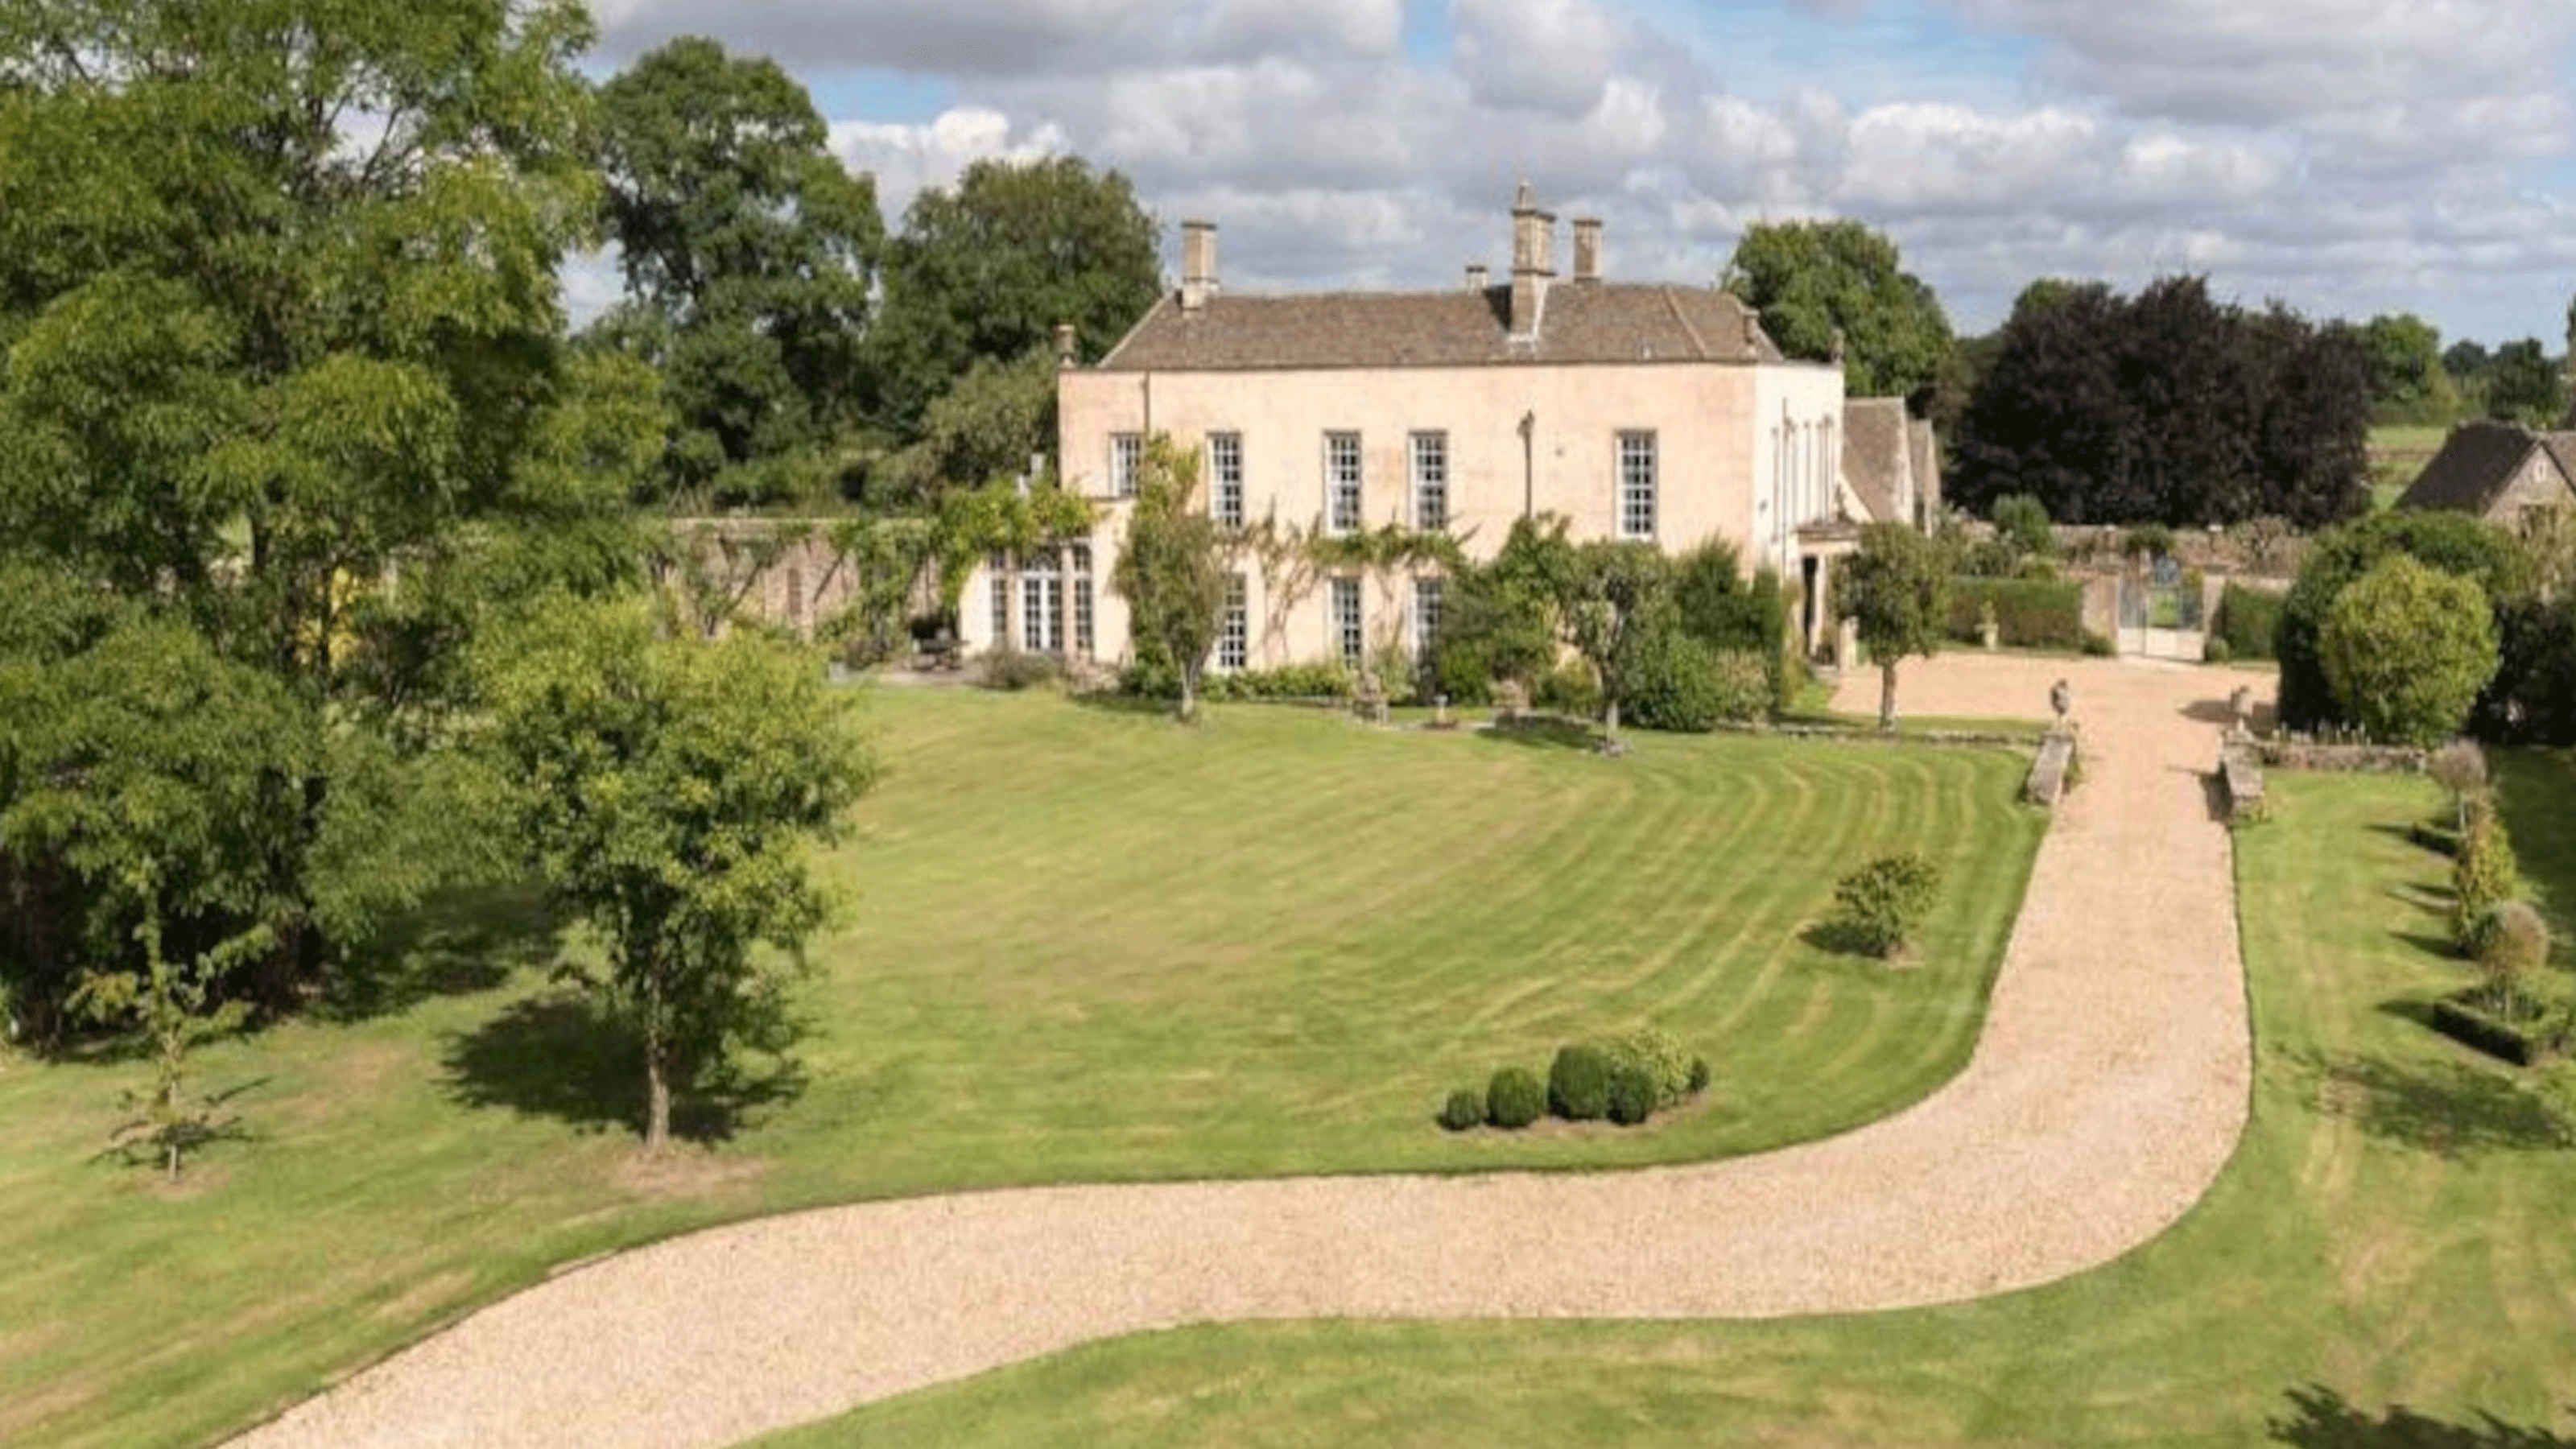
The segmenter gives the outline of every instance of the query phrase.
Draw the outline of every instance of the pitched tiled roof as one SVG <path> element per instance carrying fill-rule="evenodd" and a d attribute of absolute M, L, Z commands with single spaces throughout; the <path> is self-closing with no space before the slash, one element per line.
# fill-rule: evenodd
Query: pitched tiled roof
<path fill-rule="evenodd" d="M 1215 295 L 1194 315 L 1168 293 L 1098 366 L 1109 371 L 1201 371 L 1703 361 L 1728 363 L 1779 362 L 1782 356 L 1738 299 L 1713 289 L 1678 286 L 1559 281 L 1548 288 L 1535 338 L 1515 339 L 1508 332 L 1509 289 L 1270 296 Z"/>
<path fill-rule="evenodd" d="M 2480 420 L 2456 427 L 2440 450 L 2399 500 L 2398 506 L 2419 509 L 2444 509 L 2483 515 L 2541 439 L 2522 427 Z M 2548 438 L 2569 437 L 2555 433 Z M 2562 468 L 2568 459 L 2561 454 Z"/>
<path fill-rule="evenodd" d="M 1907 521 L 1900 505 L 1910 473 L 1910 438 L 1904 400 L 1896 398 L 1847 399 L 1843 411 L 1841 474 L 1876 522 Z"/>

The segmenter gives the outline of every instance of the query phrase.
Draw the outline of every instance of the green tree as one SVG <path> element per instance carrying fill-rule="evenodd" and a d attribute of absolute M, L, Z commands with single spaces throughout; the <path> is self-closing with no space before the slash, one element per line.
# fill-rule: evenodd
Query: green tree
<path fill-rule="evenodd" d="M 1115 170 L 1096 173 L 1080 158 L 1061 157 L 1022 163 L 986 159 L 970 165 L 954 188 L 928 188 L 914 200 L 884 259 L 884 305 L 867 347 L 885 421 L 909 438 L 933 400 L 949 390 L 977 359 L 1005 361 L 1050 348 L 1056 324 L 1073 324 L 1083 357 L 1097 358 L 1139 320 L 1161 291 L 1155 224 L 1139 205 L 1127 177 Z"/>
<path fill-rule="evenodd" d="M 809 653 L 749 630 L 713 642 L 659 628 L 652 612 L 632 600 L 585 603 L 562 596 L 485 649 L 483 671 L 489 707 L 488 745 L 506 781 L 534 869 L 557 901 L 600 931 L 607 961 L 587 982 L 635 1024 L 642 1042 L 647 1099 L 644 1149 L 659 1152 L 669 1139 L 672 1096 L 722 1060 L 728 1041 L 774 1008 L 774 975 L 753 948 L 763 943 L 793 958 L 825 915 L 825 901 L 806 870 L 809 846 L 834 837 L 841 815 L 870 783 L 870 767 L 845 713 Z"/>
<path fill-rule="evenodd" d="M 1158 433 L 1147 440 L 1135 474 L 1135 500 L 1112 574 L 1112 586 L 1128 604 L 1134 640 L 1160 649 L 1179 674 L 1178 718 L 1185 722 L 1195 718 L 1199 682 L 1222 625 L 1228 577 L 1223 536 L 1204 510 L 1193 505 L 1198 487 L 1198 456 Z"/>
<path fill-rule="evenodd" d="M 2402 553 L 2434 569 L 2476 580 L 2491 600 L 2516 600 L 2527 596 L 2529 566 L 2510 535 L 2465 514 L 2434 510 L 2390 510 L 2365 517 L 2320 535 L 2309 550 L 2282 607 L 2274 641 L 2281 672 L 2278 705 L 2281 720 L 2291 728 L 2310 729 L 2345 718 L 2324 665 L 2321 635 L 2335 602 L 2348 587 L 2386 557 Z M 2480 716 L 2509 713 L 2501 700 L 2482 701 Z"/>
<path fill-rule="evenodd" d="M 1903 523 L 1864 524 L 1858 551 L 1836 562 L 1833 589 L 1835 613 L 1855 621 L 1859 641 L 1880 668 L 1882 684 L 1879 724 L 1883 731 L 1895 730 L 1898 665 L 1904 657 L 1937 655 L 1946 625 L 1950 576 L 1942 548 Z"/>
<path fill-rule="evenodd" d="M 389 835 L 415 819 L 408 811 L 361 823 L 356 812 L 415 793 L 401 786 L 344 790 L 345 772 L 423 769 L 455 704 L 446 643 L 566 562 L 562 537 L 608 538 L 635 451 L 607 435 L 656 407 L 632 369 L 582 367 L 563 344 L 556 270 L 570 247 L 588 243 L 599 197 L 585 133 L 590 91 L 574 63 L 591 33 L 575 0 L 435 0 L 373 8 L 325 0 L 23 0 L 0 11 L 0 548 L 57 560 L 86 584 L 147 601 L 200 631 L 213 652 L 274 679 L 302 722 L 279 738 L 330 738 L 331 749 L 284 758 L 245 829 L 265 853 L 267 883 L 254 908 L 273 946 L 240 986 L 278 1001 L 424 876 L 325 881 L 327 841 Z M 86 914 L 78 889 L 51 908 Z"/>
<path fill-rule="evenodd" d="M 1558 647 L 1555 607 L 1573 556 L 1563 518 L 1544 516 L 1515 518 L 1504 544 L 1491 562 L 1452 570 L 1438 639 L 1435 672 L 1439 689 L 1454 700 L 1483 699 L 1494 684 L 1510 681 L 1529 689 L 1554 661 Z"/>
<path fill-rule="evenodd" d="M 668 493 L 727 501 L 810 494 L 835 466 L 835 443 L 857 424 L 864 394 L 859 355 L 883 230 L 870 178 L 850 175 L 828 149 L 828 129 L 804 88 L 769 59 L 732 57 L 714 40 L 687 36 L 651 51 L 600 89 L 600 127 L 607 233 L 618 246 L 629 298 L 595 327 L 593 336 L 655 364 L 666 380 L 675 415 L 661 483 Z"/>
<path fill-rule="evenodd" d="M 1656 630 L 1672 628 L 1672 562 L 1650 543 L 1598 539 L 1576 546 L 1561 580 L 1556 612 L 1567 641 L 1594 669 L 1602 688 L 1606 742 L 1617 748 L 1621 706 L 1644 662 L 1643 653 Z"/>
<path fill-rule="evenodd" d="M 2055 541 L 2048 509 L 2040 500 L 2027 494 L 2010 494 L 1996 499 L 1990 511 L 1998 539 L 2010 549 L 2017 559 L 2050 559 L 2055 553 Z"/>
<path fill-rule="evenodd" d="M 1904 396 L 1924 411 L 1953 345 L 1949 322 L 1931 288 L 1903 269 L 1897 247 L 1883 234 L 1855 221 L 1758 222 L 1745 231 L 1720 280 L 1723 287 L 1762 312 L 1763 327 L 1789 357 L 1829 360 L 1839 337 L 1848 392 L 1853 396 Z"/>
<path fill-rule="evenodd" d="M 891 499 L 934 502 L 954 489 L 978 487 L 1027 472 L 1033 456 L 1052 450 L 1056 429 L 1056 367 L 1048 353 L 1034 352 L 1012 361 L 978 358 L 947 392 L 932 400 L 922 418 L 918 440 L 886 458 L 882 469 Z"/>
<path fill-rule="evenodd" d="M 2498 347 L 2485 374 L 2484 397 L 2487 416 L 2535 427 L 2552 427 L 2566 409 L 2565 378 L 2551 363 L 2538 339 L 2527 338 Z"/>
<path fill-rule="evenodd" d="M 2499 664 L 2497 629 L 2488 595 L 2474 579 L 2434 570 L 2401 553 L 2385 558 L 2337 596 L 2319 638 L 2326 674 L 2342 709 L 2377 738 L 2430 747 L 2457 733 Z"/>
<path fill-rule="evenodd" d="M 2376 315 L 2356 331 L 2367 360 L 2371 397 L 2376 410 L 2395 416 L 2431 416 L 2449 411 L 2457 399 L 2443 363 L 2440 332 L 2432 324 L 2410 313 Z"/>

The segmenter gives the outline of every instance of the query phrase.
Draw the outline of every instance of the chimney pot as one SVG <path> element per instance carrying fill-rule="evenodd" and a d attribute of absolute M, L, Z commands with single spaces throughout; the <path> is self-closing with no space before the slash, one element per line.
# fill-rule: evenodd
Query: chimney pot
<path fill-rule="evenodd" d="M 1481 293 L 1487 290 L 1490 284 L 1489 268 L 1483 263 L 1468 264 L 1465 270 L 1467 288 L 1472 292 Z"/>
<path fill-rule="evenodd" d="M 1059 370 L 1072 368 L 1076 362 L 1076 330 L 1072 323 L 1057 323 L 1053 330 L 1054 351 Z"/>
<path fill-rule="evenodd" d="M 1743 337 L 1744 345 L 1749 349 L 1758 350 L 1760 333 L 1757 310 L 1745 307 L 1742 312 Z"/>
<path fill-rule="evenodd" d="M 1212 223 L 1201 221 L 1184 221 L 1181 225 L 1183 237 L 1183 254 L 1181 304 L 1185 312 L 1198 312 L 1219 289 L 1217 262 L 1217 227 Z"/>
<path fill-rule="evenodd" d="M 1601 264 L 1602 222 L 1596 218 L 1577 218 L 1573 223 L 1573 279 L 1578 282 L 1598 282 L 1601 278 Z"/>

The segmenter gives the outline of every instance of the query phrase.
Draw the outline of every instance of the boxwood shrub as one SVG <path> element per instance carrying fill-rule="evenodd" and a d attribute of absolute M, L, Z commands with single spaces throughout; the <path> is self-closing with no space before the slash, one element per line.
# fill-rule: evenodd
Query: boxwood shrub
<path fill-rule="evenodd" d="M 1599 1120 L 1607 1114 L 1611 1063 L 1606 1053 L 1589 1045 L 1570 1045 L 1559 1050 L 1551 1066 L 1548 1083 L 1548 1106 L 1555 1115 L 1570 1121 Z"/>
<path fill-rule="evenodd" d="M 1451 1092 L 1438 1117 L 1439 1124 L 1450 1132 L 1462 1132 L 1483 1124 L 1486 1113 L 1485 1096 L 1472 1088 L 1462 1088 Z"/>
<path fill-rule="evenodd" d="M 1835 886 L 1835 911 L 1829 923 L 1830 931 L 1855 951 L 1884 958 L 1893 954 L 1914 932 L 1935 902 L 1939 881 L 1938 866 L 1921 856 L 1909 853 L 1879 858 L 1843 877 Z"/>
<path fill-rule="evenodd" d="M 1642 1065 L 1632 1060 L 1620 1059 L 1613 1062 L 1608 1076 L 1606 1094 L 1606 1116 L 1615 1124 L 1622 1126 L 1640 1125 L 1650 1118 L 1658 1102 L 1659 1090 L 1653 1075 Z"/>
<path fill-rule="evenodd" d="M 2431 1021 L 2436 1030 L 2469 1046 L 2518 1065 L 2529 1065 L 2555 1055 L 2563 1046 L 2563 1013 L 2549 1012 L 2530 1020 L 2517 1022 L 2506 1019 L 2465 998 L 2445 998 L 2434 1003 Z"/>
<path fill-rule="evenodd" d="M 1723 703 L 1720 696 L 1717 655 L 1711 648 L 1673 626 L 1655 628 L 1637 641 L 1630 653 L 1623 711 L 1639 727 L 1664 731 L 1703 733 L 1713 730 L 1721 718 Z"/>
<path fill-rule="evenodd" d="M 1951 637 L 1966 642 L 1978 642 L 1985 608 L 1991 604 L 1998 628 L 1999 642 L 2011 647 L 2079 650 L 2084 646 L 2083 586 L 2073 581 L 1960 577 L 1952 580 L 1947 628 Z"/>
<path fill-rule="evenodd" d="M 1655 1085 L 1657 1105 L 1677 1105 L 1691 1094 L 1692 1059 L 1669 1033 L 1648 1025 L 1629 1033 L 1610 1045 L 1614 1066 L 1630 1065 L 1642 1070 Z"/>
<path fill-rule="evenodd" d="M 1527 1128 L 1545 1114 L 1548 1102 L 1546 1090 L 1533 1074 L 1523 1068 L 1507 1067 L 1496 1072 L 1490 1080 L 1485 1100 L 1485 1120 L 1492 1126 L 1507 1130 Z"/>

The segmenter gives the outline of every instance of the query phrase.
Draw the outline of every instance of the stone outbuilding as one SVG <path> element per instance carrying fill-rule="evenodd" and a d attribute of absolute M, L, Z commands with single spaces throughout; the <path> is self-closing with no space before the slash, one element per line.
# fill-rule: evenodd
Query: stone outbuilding
<path fill-rule="evenodd" d="M 2458 426 L 2397 503 L 2399 507 L 2464 512 L 2503 526 L 2518 526 L 2531 511 L 2576 505 L 2576 431 L 2536 432 L 2506 423 L 2479 421 Z"/>

